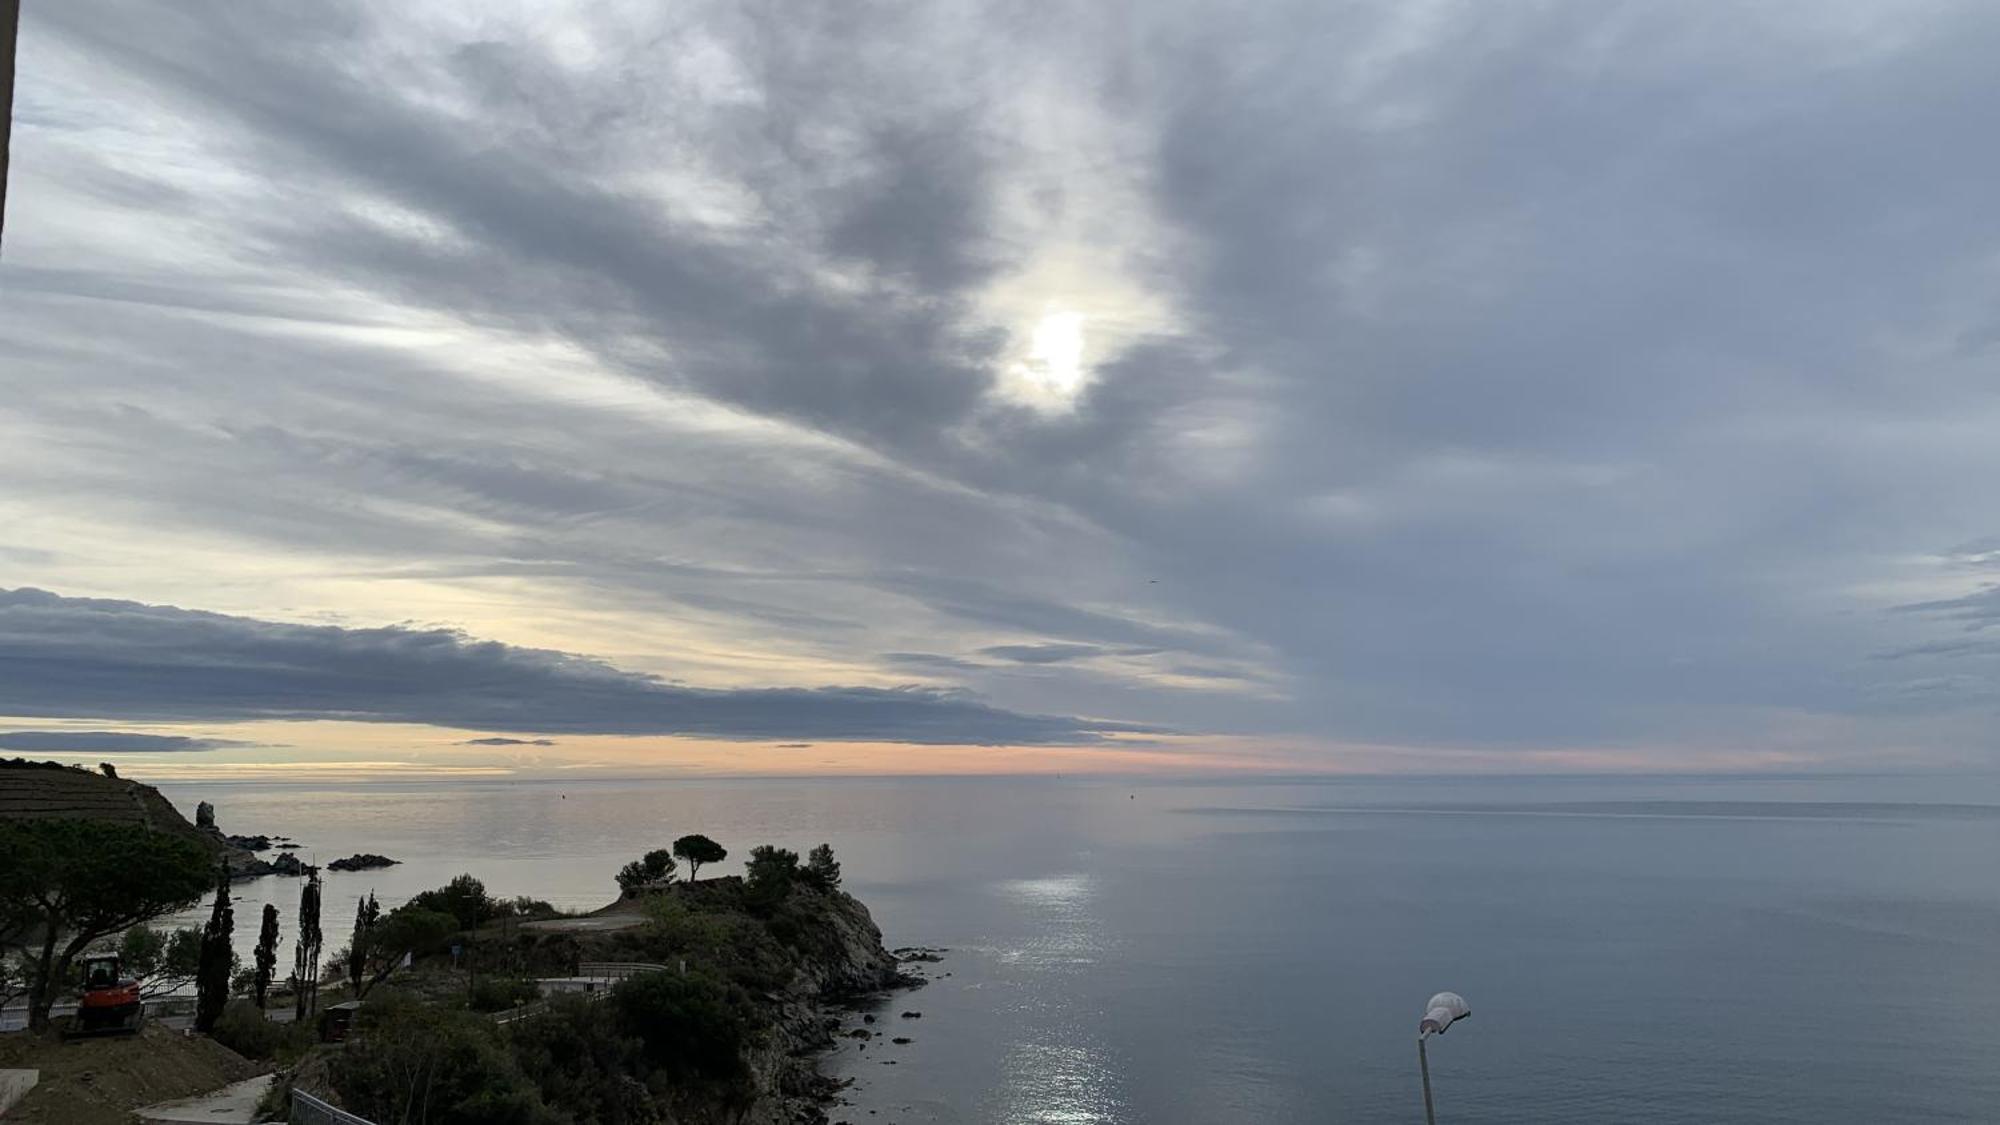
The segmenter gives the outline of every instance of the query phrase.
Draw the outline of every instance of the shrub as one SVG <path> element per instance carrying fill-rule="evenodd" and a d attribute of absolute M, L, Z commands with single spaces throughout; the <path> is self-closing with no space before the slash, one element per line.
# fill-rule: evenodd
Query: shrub
<path fill-rule="evenodd" d="M 246 1058 L 262 1060 L 288 1060 L 303 1054 L 312 1046 L 314 1038 L 310 1024 L 280 1023 L 267 1020 L 264 1011 L 249 999 L 236 999 L 225 1006 L 211 1033 L 213 1039 Z"/>
<path fill-rule="evenodd" d="M 434 1125 L 560 1125 L 565 1118 L 548 1107 L 520 1069 L 491 1019 L 477 1014 L 415 1005 L 393 996 L 362 1010 L 363 1032 L 330 1058 L 329 1077 L 344 1103 L 355 1113 L 383 1122 L 422 1121 Z"/>
<path fill-rule="evenodd" d="M 474 1011 L 485 1013 L 503 1011 L 530 1003 L 539 998 L 539 990 L 534 981 L 515 978 L 489 977 L 478 981 L 473 987 L 468 1005 Z"/>
<path fill-rule="evenodd" d="M 630 978 L 614 988 L 608 1000 L 623 1032 L 641 1042 L 644 1058 L 661 1072 L 678 1079 L 694 1079 L 746 1088 L 750 1079 L 743 1055 L 752 1028 L 750 999 L 744 992 L 704 972 L 654 972 Z"/>
<path fill-rule="evenodd" d="M 697 955 L 709 953 L 729 944 L 731 926 L 723 918 L 692 909 L 681 898 L 662 896 L 647 901 L 643 909 L 649 923 L 646 934 L 650 951 L 656 954 Z"/>
<path fill-rule="evenodd" d="M 621 1032 L 613 1015 L 600 1006 L 574 995 L 553 997 L 545 1014 L 509 1025 L 504 1036 L 521 1071 L 538 1089 L 544 1102 L 580 1122 L 597 1122 L 606 1125 L 648 1125 L 663 1118 L 641 1077 L 645 1070 L 640 1041 Z"/>
<path fill-rule="evenodd" d="M 650 925 L 627 933 L 633 957 L 671 965 L 684 957 L 690 965 L 756 993 L 782 988 L 793 972 L 788 958 L 763 924 L 736 911 L 737 897 L 732 895 L 711 909 L 703 909 L 701 903 L 679 896 L 662 896 L 647 901 L 646 910 Z"/>

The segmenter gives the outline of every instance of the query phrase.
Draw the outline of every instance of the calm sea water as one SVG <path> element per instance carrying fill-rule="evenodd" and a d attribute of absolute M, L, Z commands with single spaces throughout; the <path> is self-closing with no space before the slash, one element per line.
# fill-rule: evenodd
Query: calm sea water
<path fill-rule="evenodd" d="M 618 864 L 683 832 L 703 831 L 741 854 L 753 843 L 833 844 L 891 944 L 949 946 L 929 988 L 893 1000 L 878 1028 L 915 1042 L 842 1048 L 828 1066 L 856 1083 L 836 1121 L 1142 1123 L 1421 1121 L 1413 1032 L 1424 1000 L 1440 988 L 1463 992 L 1475 1012 L 1431 1050 L 1440 1120 L 1452 1122 L 2000 1122 L 2000 784 L 1994 779 L 1872 779 L 1452 780 L 1231 784 L 1050 780 L 764 780 L 162 785 L 184 810 L 207 797 L 227 831 L 292 834 L 323 859 L 368 849 L 406 860 L 400 868 L 329 878 L 328 944 L 338 945 L 356 895 L 374 888 L 389 904 L 469 870 L 497 891 L 590 908 L 609 900 Z M 246 888 L 253 905 L 266 895 L 291 918 L 298 883 L 272 878 Z"/>

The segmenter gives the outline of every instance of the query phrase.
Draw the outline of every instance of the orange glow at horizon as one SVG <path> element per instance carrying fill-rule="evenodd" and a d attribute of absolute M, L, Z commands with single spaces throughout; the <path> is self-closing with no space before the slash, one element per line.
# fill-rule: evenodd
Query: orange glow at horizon
<path fill-rule="evenodd" d="M 267 722 L 194 726 L 121 725 L 121 729 L 230 739 L 241 744 L 205 751 L 102 754 L 81 750 L 39 755 L 91 767 L 106 759 L 137 780 L 359 780 L 431 777 L 440 779 L 633 774 L 700 777 L 748 776 L 1153 775 L 1351 775 L 1525 773 L 1639 773 L 1748 772 L 1835 766 L 1823 756 L 1794 747 L 1652 747 L 1476 749 L 1348 743 L 1276 737 L 1150 736 L 1071 746 L 928 745 L 864 742 L 749 742 L 657 736 L 519 734 L 516 745 L 478 744 L 474 740 L 509 736 L 408 725 L 328 722 Z M 41 720 L 40 729 L 86 731 L 104 725 Z M 0 718 L 0 723 L 21 726 L 33 721 Z"/>

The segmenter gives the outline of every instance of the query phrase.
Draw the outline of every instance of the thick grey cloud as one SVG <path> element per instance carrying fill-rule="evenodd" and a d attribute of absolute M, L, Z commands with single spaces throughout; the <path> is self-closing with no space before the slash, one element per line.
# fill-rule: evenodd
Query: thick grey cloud
<path fill-rule="evenodd" d="M 557 745 L 554 740 L 546 739 L 522 739 L 500 736 L 476 738 L 463 741 L 460 745 L 497 746 L 521 746 L 526 745 L 547 747 Z"/>
<path fill-rule="evenodd" d="M 133 732 L 101 731 L 0 731 L 0 749 L 38 753 L 61 752 L 114 753 L 205 751 L 250 745 L 242 741 L 217 738 L 161 735 Z"/>
<path fill-rule="evenodd" d="M 10 242 L 0 304 L 0 527 L 0 578 L 44 586 L 295 615 L 333 588 L 354 620 L 453 619 L 468 605 L 553 628 L 635 623 L 619 663 L 731 677 L 764 661 L 820 682 L 959 684 L 1006 712 L 1100 714 L 1212 732 L 1471 745 L 1943 744 L 1997 711 L 1973 631 L 1994 623 L 2000 255 L 2000 148 L 1979 143 L 1999 94 L 2000 7 L 1971 0 L 1906 5 L 1304 2 L 1242 7 L 1190 0 L 1042 12 L 1008 4 L 856 5 L 823 16 L 733 3 L 550 8 L 534 26 L 439 6 L 74 3 L 28 10 Z M 1079 307 L 1092 378 L 1062 410 L 1038 410 L 1006 393 L 1038 314 Z"/>
<path fill-rule="evenodd" d="M 633 735 L 692 735 L 737 739 L 816 738 L 913 742 L 1028 743 L 1093 741 L 1118 725 L 1008 712 L 941 690 L 853 688 L 706 690 L 668 683 L 571 654 L 482 642 L 448 630 L 294 625 L 117 600 L 67 598 L 39 590 L 0 591 L 0 713 L 124 718 L 150 721 L 337 720 L 420 723 L 469 729 Z"/>

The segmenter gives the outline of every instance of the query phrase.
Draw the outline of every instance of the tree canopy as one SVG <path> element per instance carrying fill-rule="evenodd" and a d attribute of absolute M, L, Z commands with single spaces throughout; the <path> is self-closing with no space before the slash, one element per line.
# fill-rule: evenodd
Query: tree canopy
<path fill-rule="evenodd" d="M 74 957 L 96 941 L 193 904 L 209 885 L 211 870 L 209 852 L 194 840 L 125 823 L 67 818 L 0 822 L 0 925 L 9 925 L 28 939 L 30 1026 L 46 1028 L 49 1009 Z"/>
<path fill-rule="evenodd" d="M 829 844 L 822 843 L 811 850 L 802 875 L 803 880 L 816 889 L 826 892 L 837 890 L 841 879 L 841 869 Z"/>
<path fill-rule="evenodd" d="M 150 997 L 168 994 L 193 981 L 197 975 L 201 942 L 201 930 L 196 927 L 184 927 L 164 932 L 142 924 L 126 931 L 121 937 L 118 952 L 125 967 L 141 979 L 142 996 Z"/>
<path fill-rule="evenodd" d="M 370 920 L 366 927 L 357 926 L 355 941 L 349 952 L 351 976 L 356 997 L 364 996 L 402 964 L 405 958 L 436 952 L 444 947 L 460 929 L 457 919 L 452 915 L 411 902 Z"/>
<path fill-rule="evenodd" d="M 460 874 L 443 887 L 422 892 L 412 897 L 406 905 L 413 908 L 438 912 L 452 916 L 461 930 L 475 930 L 501 913 L 503 906 L 489 895 L 482 881 L 469 874 Z"/>
<path fill-rule="evenodd" d="M 616 881 L 624 894 L 630 896 L 650 886 L 672 881 L 677 866 L 673 853 L 667 849 L 654 849 L 642 857 L 625 865 L 616 876 Z"/>
<path fill-rule="evenodd" d="M 784 898 L 799 878 L 799 858 L 796 852 L 770 845 L 760 845 L 752 849 L 750 859 L 746 861 L 746 890 L 753 905 L 764 907 Z"/>
<path fill-rule="evenodd" d="M 672 854 L 689 864 L 689 879 L 693 882 L 701 865 L 721 862 L 727 858 L 727 850 L 711 838 L 698 834 L 690 834 L 673 841 Z"/>

